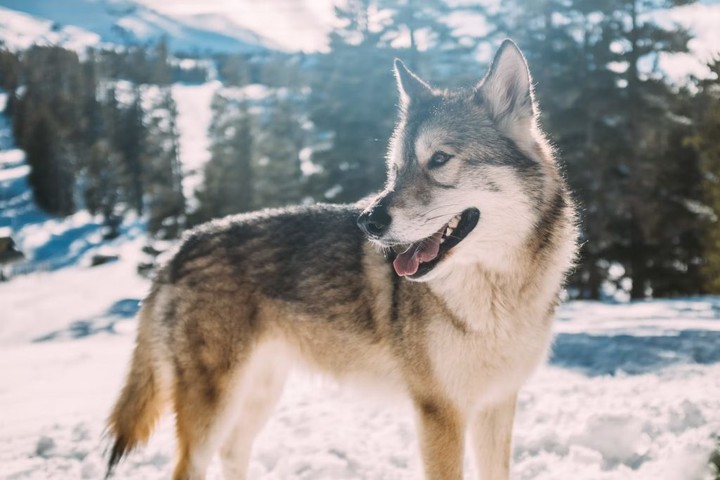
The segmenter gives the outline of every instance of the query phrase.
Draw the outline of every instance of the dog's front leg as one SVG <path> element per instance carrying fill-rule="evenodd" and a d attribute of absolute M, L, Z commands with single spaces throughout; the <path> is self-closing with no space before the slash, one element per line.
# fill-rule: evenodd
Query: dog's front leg
<path fill-rule="evenodd" d="M 505 480 L 509 478 L 510 463 L 512 448 L 512 433 L 517 395 L 516 393 L 500 403 L 479 411 L 471 424 L 471 432 L 479 480 Z"/>
<path fill-rule="evenodd" d="M 425 479 L 430 480 L 461 480 L 464 449 L 464 423 L 460 414 L 453 406 L 443 401 L 423 399 L 415 401 L 420 446 L 425 472 Z"/>

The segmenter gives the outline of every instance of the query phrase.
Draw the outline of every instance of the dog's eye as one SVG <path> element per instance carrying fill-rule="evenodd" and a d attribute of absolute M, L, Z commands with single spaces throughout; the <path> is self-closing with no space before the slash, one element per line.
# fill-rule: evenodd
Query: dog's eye
<path fill-rule="evenodd" d="M 437 168 L 442 166 L 448 162 L 453 156 L 447 153 L 440 151 L 434 153 L 428 163 L 428 167 L 432 169 L 433 168 Z"/>

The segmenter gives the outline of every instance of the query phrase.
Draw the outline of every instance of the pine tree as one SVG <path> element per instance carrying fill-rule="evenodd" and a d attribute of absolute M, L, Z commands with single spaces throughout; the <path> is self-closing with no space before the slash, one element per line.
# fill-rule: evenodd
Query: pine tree
<path fill-rule="evenodd" d="M 449 16 L 472 16 L 483 10 L 470 3 L 458 3 L 451 5 L 445 0 L 378 0 L 370 3 L 378 10 L 383 11 L 385 19 L 382 24 L 380 42 L 384 45 L 396 49 L 397 53 L 413 71 L 419 73 L 421 77 L 431 82 L 439 80 L 446 86 L 467 86 L 477 81 L 477 70 L 471 67 L 475 64 L 474 54 L 481 38 L 476 36 L 458 34 L 448 22 Z"/>
<path fill-rule="evenodd" d="M 170 64 L 170 55 L 167 40 L 164 36 L 156 45 L 153 52 L 151 82 L 157 85 L 164 86 L 169 86 L 172 82 L 172 68 Z"/>
<path fill-rule="evenodd" d="M 271 57 L 262 62 L 260 66 L 259 83 L 273 88 L 286 87 L 298 89 L 303 85 L 304 79 L 300 64 L 304 54 L 289 55 L 276 53 Z"/>
<path fill-rule="evenodd" d="M 254 155 L 254 179 L 255 193 L 254 204 L 259 207 L 274 207 L 297 203 L 301 200 L 301 184 L 303 180 L 299 157 L 305 142 L 305 133 L 301 124 L 301 119 L 290 95 L 281 97 L 277 92 L 271 96 L 268 106 L 268 120 L 257 130 Z"/>
<path fill-rule="evenodd" d="M 8 115 L 13 115 L 16 101 L 15 95 L 17 87 L 19 86 L 19 78 L 21 71 L 21 66 L 20 61 L 16 53 L 9 51 L 0 45 L 0 88 L 8 93 L 8 100 L 4 108 L 4 113 Z"/>
<path fill-rule="evenodd" d="M 250 65 L 243 55 L 235 54 L 233 55 L 227 55 L 219 56 L 217 60 L 219 74 L 220 78 L 225 85 L 232 86 L 243 86 L 252 82 L 252 74 Z"/>
<path fill-rule="evenodd" d="M 205 167 L 203 184 L 196 194 L 200 206 L 194 215 L 193 224 L 235 213 L 250 211 L 254 209 L 255 186 L 252 167 L 254 151 L 253 120 L 246 99 L 232 102 L 218 93 L 212 100 L 213 118 L 210 129 L 211 147 L 211 158 Z"/>
<path fill-rule="evenodd" d="M 336 14 L 343 26 L 330 34 L 330 53 L 320 57 L 311 81 L 310 118 L 319 132 L 327 136 L 321 139 L 327 148 L 315 148 L 311 161 L 320 167 L 322 171 L 309 178 L 308 193 L 317 199 L 343 202 L 356 200 L 382 187 L 385 177 L 385 161 L 386 145 L 392 131 L 396 110 L 396 94 L 393 87 L 392 64 L 394 51 L 379 44 L 382 32 L 371 29 L 369 20 L 371 4 L 370 0 L 351 0 L 343 7 L 336 7 Z"/>
<path fill-rule="evenodd" d="M 132 209 L 141 217 L 144 213 L 144 201 L 143 197 L 145 189 L 144 180 L 143 153 L 145 148 L 146 134 L 144 124 L 144 113 L 140 89 L 136 87 L 133 92 L 133 100 L 129 107 L 123 111 L 119 120 L 121 126 L 117 129 L 114 148 L 121 153 L 122 165 L 122 184 L 127 196 L 127 200 Z"/>
<path fill-rule="evenodd" d="M 84 191 L 84 198 L 87 209 L 93 215 L 98 214 L 102 215 L 106 230 L 104 234 L 105 238 L 116 238 L 119 234 L 118 227 L 122 220 L 122 213 L 118 208 L 120 194 L 118 178 L 120 174 L 119 168 L 121 163 L 118 153 L 112 150 L 110 142 L 105 139 L 101 139 L 92 145 L 88 153 L 86 177 L 86 187 Z"/>
<path fill-rule="evenodd" d="M 690 286 L 693 268 L 689 263 L 695 235 L 675 224 L 660 221 L 668 215 L 677 214 L 677 192 L 693 193 L 686 187 L 693 177 L 690 173 L 682 177 L 668 175 L 676 168 L 674 154 L 686 159 L 688 152 L 675 142 L 687 119 L 677 113 L 676 94 L 669 86 L 660 70 L 642 71 L 640 66 L 666 53 L 686 51 L 689 37 L 686 31 L 656 25 L 646 12 L 689 2 L 657 0 L 620 0 L 608 2 L 546 0 L 541 2 L 504 2 L 490 21 L 499 25 L 498 36 L 511 36 L 518 40 L 527 56 L 538 87 L 537 93 L 543 113 L 542 122 L 553 137 L 567 165 L 570 180 L 580 199 L 584 237 L 581 263 L 573 280 L 583 295 L 597 298 L 609 267 L 614 264 L 622 265 L 632 282 L 631 297 L 640 299 L 670 276 L 683 275 Z M 668 251 L 666 242 L 676 243 L 676 238 L 683 238 L 683 246 Z M 685 162 L 688 172 L 694 168 L 690 159 Z"/>
<path fill-rule="evenodd" d="M 176 125 L 177 111 L 171 88 L 165 87 L 160 90 L 159 99 L 148 114 L 147 129 L 143 155 L 144 173 L 144 188 L 149 197 L 148 212 L 148 230 L 150 234 L 165 239 L 177 237 L 184 226 L 185 208 L 185 201 L 182 189 L 182 175 L 179 157 L 179 136 Z"/>
<path fill-rule="evenodd" d="M 121 71 L 126 75 L 128 79 L 137 85 L 143 84 L 152 83 L 152 75 L 153 71 L 147 50 L 144 46 L 134 46 L 127 51 L 124 64 Z"/>
<path fill-rule="evenodd" d="M 695 130 L 692 135 L 688 137 L 688 143 L 694 147 L 699 157 L 702 174 L 701 186 L 703 193 L 704 204 L 695 207 L 705 214 L 707 221 L 702 240 L 703 257 L 702 272 L 704 276 L 704 285 L 707 292 L 715 294 L 720 294 L 720 137 L 718 133 L 720 129 L 720 57 L 709 63 L 710 70 L 712 74 L 710 78 L 698 82 L 699 92 L 695 100 Z"/>
<path fill-rule="evenodd" d="M 686 0 L 618 0 L 617 7 L 622 14 L 613 22 L 616 41 L 628 42 L 629 47 L 623 52 L 618 54 L 618 60 L 626 62 L 628 67 L 623 76 L 626 112 L 624 129 L 626 149 L 619 157 L 620 165 L 628 174 L 619 192 L 625 200 L 623 212 L 625 229 L 629 231 L 629 244 L 623 252 L 625 264 L 633 281 L 631 295 L 634 299 L 643 298 L 652 286 L 650 269 L 655 261 L 653 254 L 659 244 L 656 226 L 659 218 L 664 218 L 664 207 L 670 204 L 657 189 L 658 159 L 664 159 L 667 137 L 666 132 L 675 127 L 675 117 L 669 114 L 672 92 L 659 73 L 650 76 L 640 73 L 640 60 L 658 56 L 662 52 L 687 52 L 688 32 L 675 28 L 668 29 L 643 18 L 648 11 L 692 3 Z"/>
<path fill-rule="evenodd" d="M 38 206 L 47 212 L 55 215 L 64 216 L 74 213 L 75 209 L 73 194 L 73 176 L 70 164 L 56 134 L 60 129 L 53 122 L 52 116 L 46 110 L 41 108 L 34 113 L 28 126 L 27 141 L 25 148 L 28 163 L 31 168 L 28 181 L 33 191 L 35 200 Z"/>
<path fill-rule="evenodd" d="M 83 168 L 84 154 L 84 135 L 87 124 L 84 117 L 83 94 L 87 86 L 84 80 L 82 68 L 76 53 L 57 47 L 41 47 L 35 46 L 25 52 L 22 59 L 22 73 L 25 90 L 23 96 L 17 99 L 13 119 L 13 129 L 16 141 L 28 154 L 28 162 L 31 168 L 31 183 L 34 195 L 40 207 L 55 215 L 69 215 L 76 210 L 76 197 L 81 197 L 76 189 L 77 172 Z M 44 144 L 38 145 L 41 140 Z"/>

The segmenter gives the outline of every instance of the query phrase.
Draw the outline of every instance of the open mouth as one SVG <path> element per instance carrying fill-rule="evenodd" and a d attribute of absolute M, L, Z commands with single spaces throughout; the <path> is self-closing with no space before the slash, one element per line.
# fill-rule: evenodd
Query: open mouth
<path fill-rule="evenodd" d="M 480 217 L 480 211 L 475 208 L 469 208 L 454 217 L 433 235 L 404 247 L 397 251 L 392 265 L 399 276 L 405 276 L 412 279 L 417 279 L 427 274 L 446 256 L 449 251 L 460 243 L 476 226 Z"/>

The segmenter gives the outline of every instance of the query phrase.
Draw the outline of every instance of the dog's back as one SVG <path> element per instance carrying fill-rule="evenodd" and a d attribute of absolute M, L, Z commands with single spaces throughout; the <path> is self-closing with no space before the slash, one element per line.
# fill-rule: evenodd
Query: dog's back
<path fill-rule="evenodd" d="M 126 385 L 109 420 L 109 430 L 115 440 L 110 460 L 111 468 L 130 450 L 147 439 L 164 403 L 171 401 L 176 416 L 180 458 L 175 478 L 186 478 L 198 456 L 198 445 L 208 444 L 199 450 L 215 451 L 233 421 L 246 425 L 250 416 L 261 419 L 270 412 L 258 405 L 273 406 L 289 367 L 299 362 L 338 375 L 391 376 L 401 363 L 393 355 L 391 329 L 399 317 L 395 276 L 383 254 L 368 244 L 355 223 L 360 210 L 352 206 L 317 205 L 231 217 L 204 225 L 190 232 L 159 269 L 151 292 L 141 307 L 137 345 Z M 230 444 L 244 443 L 236 438 L 251 434 L 252 428 L 236 433 Z M 235 459 L 238 447 L 228 447 Z M 410 288 L 423 289 L 419 284 Z"/>

